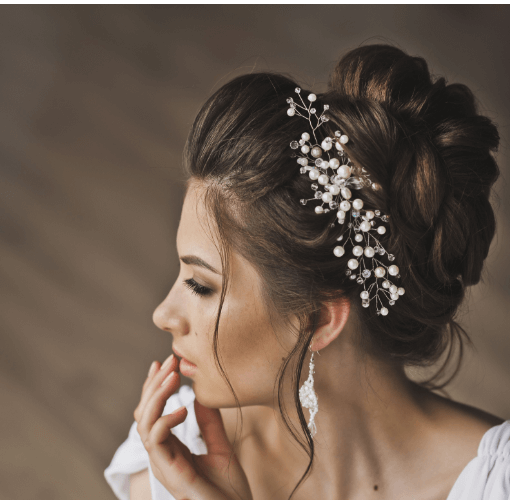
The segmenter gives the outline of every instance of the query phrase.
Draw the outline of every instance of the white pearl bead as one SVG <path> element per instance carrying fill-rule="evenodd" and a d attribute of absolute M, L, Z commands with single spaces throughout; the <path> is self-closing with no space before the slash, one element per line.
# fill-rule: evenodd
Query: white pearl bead
<path fill-rule="evenodd" d="M 380 311 L 381 315 L 386 316 L 388 313 L 388 309 L 386 307 L 382 307 Z"/>
<path fill-rule="evenodd" d="M 337 257 L 341 257 L 345 254 L 345 250 L 343 246 L 336 246 L 334 249 L 334 255 Z"/>
<path fill-rule="evenodd" d="M 374 271 L 375 276 L 379 278 L 382 278 L 385 274 L 385 269 L 382 267 L 377 267 Z"/>
<path fill-rule="evenodd" d="M 390 292 L 393 293 L 397 293 L 397 286 L 395 285 L 391 285 L 389 289 Z"/>
<path fill-rule="evenodd" d="M 390 282 L 387 280 L 385 280 L 382 284 L 383 288 L 389 288 L 390 286 Z"/>
<path fill-rule="evenodd" d="M 360 233 L 356 234 L 354 238 L 356 242 L 360 242 L 363 241 L 363 237 Z"/>
<path fill-rule="evenodd" d="M 322 151 L 320 147 L 316 146 L 314 147 L 313 147 L 311 151 L 311 155 L 316 158 L 318 158 L 322 155 Z"/>
<path fill-rule="evenodd" d="M 375 215 L 373 211 L 367 211 L 365 214 L 366 218 L 369 219 L 373 219 Z"/>
<path fill-rule="evenodd" d="M 301 148 L 302 153 L 307 154 L 310 150 L 309 146 L 305 144 Z"/>
<path fill-rule="evenodd" d="M 336 185 L 331 185 L 329 189 L 329 192 L 333 194 L 335 196 L 339 194 L 340 192 L 340 187 Z"/>
<path fill-rule="evenodd" d="M 334 158 L 329 161 L 329 163 L 331 168 L 334 169 L 338 168 L 340 164 L 339 160 L 336 158 Z"/>
<path fill-rule="evenodd" d="M 323 213 L 324 210 L 322 206 L 319 205 L 315 207 L 315 212 L 318 214 Z"/>
<path fill-rule="evenodd" d="M 350 199 L 352 195 L 351 190 L 348 188 L 342 188 L 341 190 L 341 194 L 343 198 L 348 199 Z"/>
<path fill-rule="evenodd" d="M 310 135 L 306 132 L 302 134 L 301 137 L 303 140 L 308 141 L 310 139 Z"/>
<path fill-rule="evenodd" d="M 347 143 L 349 139 L 347 135 L 342 135 L 339 140 L 340 140 L 341 145 L 342 144 L 346 144 Z"/>
<path fill-rule="evenodd" d="M 360 199 L 356 199 L 351 203 L 353 204 L 353 208 L 357 210 L 361 210 L 363 206 L 363 201 Z"/>
<path fill-rule="evenodd" d="M 391 265 L 388 270 L 389 274 L 396 276 L 399 272 L 399 268 L 395 265 Z"/>
<path fill-rule="evenodd" d="M 358 245 L 354 247 L 352 251 L 355 256 L 361 256 L 363 253 L 363 248 L 360 246 Z"/>
<path fill-rule="evenodd" d="M 328 203 L 332 201 L 333 199 L 333 197 L 330 192 L 327 192 L 322 195 L 322 200 L 326 203 Z"/>
<path fill-rule="evenodd" d="M 321 174 L 318 178 L 318 183 L 322 185 L 325 185 L 329 183 L 329 177 L 325 174 Z"/>
<path fill-rule="evenodd" d="M 346 213 L 349 209 L 350 211 L 351 206 L 350 202 L 349 202 L 345 200 L 341 202 L 340 205 L 341 210 L 345 211 Z"/>
<path fill-rule="evenodd" d="M 339 144 L 338 140 L 336 143 L 335 141 L 335 145 L 337 149 L 337 150 L 341 151 L 345 151 L 344 150 L 342 146 L 340 142 Z"/>
<path fill-rule="evenodd" d="M 345 219 L 346 214 L 345 211 L 341 210 L 340 209 L 337 213 L 337 218 L 340 219 Z"/>
<path fill-rule="evenodd" d="M 369 231 L 371 228 L 371 226 L 369 222 L 367 221 L 363 221 L 359 226 L 362 231 Z"/>
<path fill-rule="evenodd" d="M 311 180 L 317 180 L 321 174 L 320 173 L 318 169 L 315 168 L 309 171 L 309 176 Z"/>
<path fill-rule="evenodd" d="M 321 168 L 326 169 L 330 166 L 329 162 L 327 161 L 323 161 L 321 165 Z"/>
<path fill-rule="evenodd" d="M 383 226 L 379 226 L 377 229 L 377 232 L 382 235 L 383 234 L 385 234 L 386 230 L 387 229 Z"/>
<path fill-rule="evenodd" d="M 315 94 L 311 93 L 313 94 L 309 94 L 308 99 L 308 100 L 312 102 L 316 101 L 317 98 Z"/>
<path fill-rule="evenodd" d="M 390 296 L 391 299 L 394 300 L 398 300 L 399 296 L 399 294 L 397 293 L 391 293 Z"/>
<path fill-rule="evenodd" d="M 348 267 L 353 270 L 357 268 L 359 264 L 357 260 L 355 259 L 350 259 L 348 262 Z"/>
<path fill-rule="evenodd" d="M 365 300 L 369 298 L 369 292 L 367 291 L 363 291 L 360 293 L 360 297 Z"/>
<path fill-rule="evenodd" d="M 332 142 L 324 140 L 325 141 L 322 141 L 321 145 L 323 149 L 323 150 L 327 151 L 331 149 L 332 147 Z"/>
<path fill-rule="evenodd" d="M 294 108 L 290 108 L 287 110 L 287 114 L 290 116 L 294 116 L 295 114 L 295 110 Z"/>
<path fill-rule="evenodd" d="M 347 178 L 350 177 L 351 173 L 351 168 L 346 165 L 341 165 L 338 169 L 338 175 L 343 178 Z"/>
<path fill-rule="evenodd" d="M 398 292 L 399 295 L 403 295 L 405 293 L 405 289 L 401 287 L 399 287 L 397 292 Z"/>
<path fill-rule="evenodd" d="M 370 247 L 366 247 L 364 250 L 364 253 L 366 257 L 371 258 L 374 256 L 375 252 L 374 248 Z"/>

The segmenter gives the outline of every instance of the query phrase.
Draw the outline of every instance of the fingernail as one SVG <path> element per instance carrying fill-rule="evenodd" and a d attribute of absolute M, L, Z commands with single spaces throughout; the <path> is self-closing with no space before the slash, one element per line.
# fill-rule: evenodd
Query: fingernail
<path fill-rule="evenodd" d="M 176 374 L 175 370 L 174 372 L 173 370 L 163 381 L 161 384 L 161 386 L 163 386 L 167 384 Z"/>
<path fill-rule="evenodd" d="M 176 414 L 183 410 L 183 409 L 187 407 L 184 406 L 181 406 L 181 407 L 171 412 L 171 414 Z"/>
<path fill-rule="evenodd" d="M 152 376 L 154 373 L 156 369 L 156 363 L 157 362 L 153 361 L 150 367 L 148 374 L 148 378 Z"/>
<path fill-rule="evenodd" d="M 172 354 L 166 359 L 161 368 L 162 369 L 164 369 L 168 367 L 174 358 L 174 355 Z"/>

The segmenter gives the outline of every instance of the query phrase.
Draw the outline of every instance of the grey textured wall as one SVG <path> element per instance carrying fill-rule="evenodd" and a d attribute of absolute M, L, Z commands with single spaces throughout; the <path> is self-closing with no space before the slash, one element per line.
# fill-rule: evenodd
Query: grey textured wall
<path fill-rule="evenodd" d="M 473 288 L 460 321 L 473 338 L 478 351 L 467 353 L 462 372 L 450 389 L 451 397 L 510 419 L 510 371 L 509 298 L 510 198 L 508 194 L 510 101 L 509 94 L 510 7 L 474 5 L 263 6 L 4 6 L 0 6 L 0 257 L 1 335 L 0 500 L 114 498 L 102 475 L 118 445 L 125 439 L 150 361 L 168 356 L 172 338 L 152 325 L 151 313 L 174 281 L 178 267 L 174 241 L 182 199 L 181 153 L 189 127 L 202 102 L 225 81 L 244 72 L 267 69 L 290 73 L 306 87 L 320 91 L 340 55 L 362 43 L 392 42 L 410 53 L 425 57 L 434 73 L 470 86 L 480 99 L 484 112 L 499 124 L 502 137 L 499 159 L 503 177 L 497 184 L 498 233 L 488 259 L 485 282 Z"/>

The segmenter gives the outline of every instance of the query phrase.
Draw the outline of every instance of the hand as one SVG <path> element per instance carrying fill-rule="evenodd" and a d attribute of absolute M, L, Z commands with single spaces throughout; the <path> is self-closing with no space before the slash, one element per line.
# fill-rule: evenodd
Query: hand
<path fill-rule="evenodd" d="M 194 455 L 170 430 L 185 420 L 187 415 L 187 409 L 182 407 L 170 414 L 162 416 L 166 401 L 180 386 L 180 375 L 177 371 L 178 359 L 171 355 L 162 365 L 155 361 L 143 386 L 140 402 L 134 412 L 134 417 L 137 422 L 137 430 L 148 453 L 153 474 L 177 500 L 252 500 L 252 494 L 245 474 L 228 440 L 219 410 L 203 406 L 195 398 L 194 405 L 197 422 L 208 451 L 206 455 Z M 232 457 L 229 470 L 228 466 L 231 453 Z"/>

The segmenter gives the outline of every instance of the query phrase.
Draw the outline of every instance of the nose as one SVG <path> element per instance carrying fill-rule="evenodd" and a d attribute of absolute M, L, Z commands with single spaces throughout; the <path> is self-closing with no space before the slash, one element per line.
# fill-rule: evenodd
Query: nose
<path fill-rule="evenodd" d="M 164 300 L 156 308 L 153 314 L 153 321 L 156 326 L 162 330 L 170 332 L 173 336 L 185 335 L 189 333 L 189 324 L 185 315 L 185 311 L 184 304 L 179 305 L 173 293 L 173 288 Z"/>

